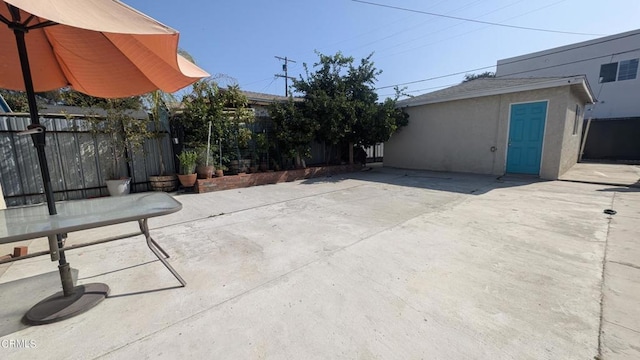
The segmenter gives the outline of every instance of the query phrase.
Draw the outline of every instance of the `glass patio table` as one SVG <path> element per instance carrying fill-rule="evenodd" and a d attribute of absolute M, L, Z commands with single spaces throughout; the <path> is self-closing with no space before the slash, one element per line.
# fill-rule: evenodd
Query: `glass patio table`
<path fill-rule="evenodd" d="M 49 239 L 50 251 L 42 253 L 50 253 L 53 262 L 59 259 L 57 240 L 56 235 L 128 222 L 138 221 L 140 233 L 129 234 L 72 246 L 59 249 L 64 251 L 80 247 L 116 240 L 141 234 L 145 236 L 147 245 L 154 254 L 179 282 L 184 287 L 187 283 L 166 260 L 169 256 L 149 234 L 148 218 L 174 213 L 182 209 L 182 204 L 166 193 L 159 192 L 132 194 L 124 196 L 60 202 L 56 204 L 58 213 L 50 216 L 46 204 L 11 208 L 0 210 L 0 244 L 45 237 Z M 86 310 L 81 302 L 84 296 L 90 303 L 92 295 L 102 293 L 103 297 L 86 309 L 94 306 L 108 294 L 108 286 L 104 284 L 89 284 L 75 288 L 80 288 L 73 297 L 62 296 L 65 301 L 61 301 L 60 293 L 53 295 L 37 304 L 25 315 L 28 323 L 41 324 L 61 320 L 75 315 Z M 40 304 L 55 302 L 53 308 Z M 71 303 L 63 306 L 62 302 Z M 92 289 L 90 285 L 98 285 Z M 69 305 L 71 309 L 65 310 Z"/>

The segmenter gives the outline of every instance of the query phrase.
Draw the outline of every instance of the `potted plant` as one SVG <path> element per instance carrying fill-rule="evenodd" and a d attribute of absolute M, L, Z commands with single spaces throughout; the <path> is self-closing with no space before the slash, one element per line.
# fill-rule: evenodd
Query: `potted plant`
<path fill-rule="evenodd" d="M 180 163 L 180 174 L 178 174 L 179 180 L 183 187 L 193 187 L 197 179 L 197 175 L 195 171 L 198 154 L 194 151 L 183 150 L 177 157 Z"/>
<path fill-rule="evenodd" d="M 227 156 L 222 154 L 222 152 L 220 148 L 219 147 L 219 152 L 213 156 L 215 167 L 216 168 L 214 172 L 216 177 L 223 177 L 224 175 L 224 171 L 228 171 L 229 169 L 225 164 L 229 164 L 229 160 Z"/>
<path fill-rule="evenodd" d="M 130 109 L 135 102 L 130 99 L 107 99 L 105 103 L 99 105 L 106 111 L 106 117 L 91 116 L 87 117 L 91 131 L 98 141 L 98 153 L 105 153 L 110 163 L 106 183 L 110 196 L 118 196 L 128 194 L 130 190 L 131 177 L 127 176 L 129 163 L 134 153 L 143 148 L 144 141 L 151 136 L 148 127 L 148 119 L 138 119 L 129 114 Z"/>
<path fill-rule="evenodd" d="M 208 152 L 207 147 L 200 147 L 197 152 L 197 165 L 196 170 L 198 178 L 203 179 L 207 179 L 212 177 L 215 170 L 214 162 L 214 158 L 211 152 L 216 150 L 210 148 Z"/>
<path fill-rule="evenodd" d="M 224 175 L 224 171 L 228 171 L 228 168 L 224 165 L 220 165 L 222 166 L 217 167 L 215 171 L 215 176 L 218 177 L 223 177 Z"/>

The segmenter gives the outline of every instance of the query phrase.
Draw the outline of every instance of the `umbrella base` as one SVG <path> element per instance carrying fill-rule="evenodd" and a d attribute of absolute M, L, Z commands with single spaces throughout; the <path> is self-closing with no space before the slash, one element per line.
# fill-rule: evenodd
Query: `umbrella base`
<path fill-rule="evenodd" d="M 107 297 L 109 293 L 109 288 L 106 284 L 100 283 L 92 283 L 74 287 L 75 294 L 65 297 L 62 291 L 50 296 L 33 306 L 24 316 L 23 321 L 28 324 L 33 325 L 47 324 L 67 319 L 80 314 L 90 309 L 95 306 Z"/>

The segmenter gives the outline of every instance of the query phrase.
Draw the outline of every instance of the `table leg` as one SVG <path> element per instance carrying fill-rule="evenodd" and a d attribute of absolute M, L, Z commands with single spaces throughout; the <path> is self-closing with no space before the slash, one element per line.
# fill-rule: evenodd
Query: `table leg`
<path fill-rule="evenodd" d="M 186 286 L 186 282 L 177 272 L 165 259 L 162 255 L 169 259 L 169 256 L 164 249 L 158 245 L 156 241 L 152 239 L 150 235 L 148 226 L 147 219 L 142 219 L 138 221 L 141 231 L 145 236 L 147 244 L 150 249 L 162 263 L 174 276 L 177 280 L 181 283 L 182 287 Z"/>

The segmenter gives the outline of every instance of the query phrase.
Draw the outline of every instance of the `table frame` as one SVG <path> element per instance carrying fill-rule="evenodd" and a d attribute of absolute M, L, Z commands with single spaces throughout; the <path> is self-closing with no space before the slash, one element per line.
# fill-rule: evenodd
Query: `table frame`
<path fill-rule="evenodd" d="M 166 193 L 144 193 L 130 195 L 122 199 L 130 206 L 120 211 L 118 199 L 112 198 L 72 201 L 64 204 L 69 208 L 61 207 L 62 211 L 56 215 L 45 215 L 43 205 L 33 207 L 11 208 L 0 211 L 9 214 L 8 218 L 16 227 L 3 229 L 5 233 L 0 235 L 0 243 L 8 243 L 45 237 L 49 238 L 50 250 L 6 260 L 0 263 L 19 260 L 40 255 L 50 254 L 52 262 L 58 260 L 60 254 L 73 249 L 108 242 L 140 235 L 144 235 L 147 245 L 152 252 L 180 283 L 182 288 L 186 286 L 186 282 L 180 275 L 166 260 L 171 256 L 151 237 L 148 222 L 149 218 L 168 214 L 181 210 L 182 205 Z M 95 283 L 76 286 L 74 291 L 67 294 L 63 292 L 57 293 L 34 305 L 25 316 L 24 321 L 30 324 L 44 324 L 62 320 L 79 314 L 98 304 L 102 299 L 108 296 L 109 289 L 106 284 Z M 141 232 L 108 238 L 66 247 L 59 248 L 56 239 L 58 234 L 78 231 L 137 221 Z M 66 282 L 71 283 L 69 267 L 65 262 L 66 270 L 59 266 L 63 288 Z M 106 210 L 93 213 L 84 208 L 92 209 L 104 205 Z M 142 211 L 135 211 L 135 205 L 142 207 Z M 21 216 L 26 218 L 24 223 L 20 224 Z"/>

